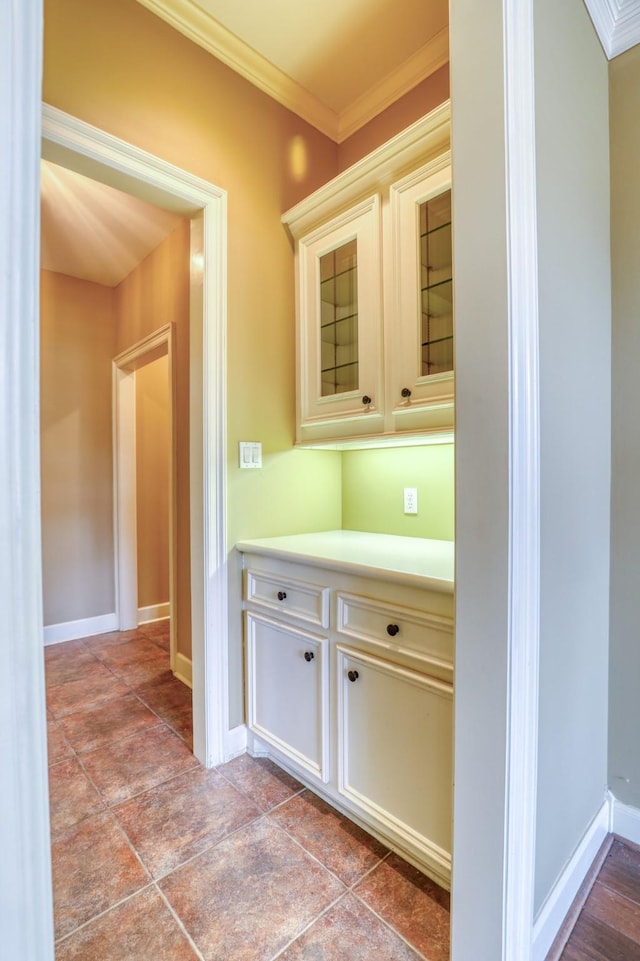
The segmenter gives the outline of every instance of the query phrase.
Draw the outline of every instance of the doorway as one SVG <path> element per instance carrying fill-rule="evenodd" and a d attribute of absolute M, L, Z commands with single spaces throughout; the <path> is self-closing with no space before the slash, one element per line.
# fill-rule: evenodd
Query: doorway
<path fill-rule="evenodd" d="M 193 676 L 194 754 L 208 768 L 224 761 L 231 755 L 228 714 L 227 599 L 227 571 L 225 525 L 226 381 L 225 331 L 226 321 L 226 192 L 180 169 L 47 105 L 43 107 L 42 158 L 178 213 L 190 219 L 190 310 L 189 333 L 190 411 L 189 444 L 191 468 L 190 489 L 192 670 Z"/>
<path fill-rule="evenodd" d="M 164 610 L 148 610 L 147 602 L 166 586 L 168 590 L 168 612 L 170 627 L 170 669 L 191 687 L 192 677 L 191 660 L 179 651 L 177 632 L 178 584 L 177 529 L 178 507 L 177 502 L 176 403 L 173 324 L 161 328 L 117 356 L 112 363 L 114 502 L 116 612 L 119 630 L 131 630 L 138 627 L 144 611 L 157 617 L 163 616 Z M 143 502 L 153 488 L 145 487 L 145 499 L 140 498 L 139 476 L 141 455 L 140 447 L 139 394 L 140 378 L 150 374 L 162 360 L 166 360 L 165 369 L 157 372 L 166 383 L 166 422 L 158 425 L 162 435 L 154 446 L 158 455 L 165 453 L 157 448 L 166 446 L 166 505 L 162 481 L 155 486 L 158 494 L 151 504 Z M 152 587 L 152 593 L 146 597 L 140 591 L 140 558 L 146 556 L 148 563 L 155 560 L 154 569 L 146 579 Z M 154 528 L 158 538 L 148 551 L 144 551 L 145 531 Z M 164 474 L 165 464 L 151 465 L 152 472 Z M 163 515 L 154 524 L 154 514 L 163 514 L 166 507 L 166 535 Z M 145 507 L 149 523 L 139 516 Z M 164 561 L 168 562 L 165 576 Z"/>

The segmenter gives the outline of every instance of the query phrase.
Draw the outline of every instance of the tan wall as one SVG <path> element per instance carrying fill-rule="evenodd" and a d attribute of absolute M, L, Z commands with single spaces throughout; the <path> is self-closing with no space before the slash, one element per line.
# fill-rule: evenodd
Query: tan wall
<path fill-rule="evenodd" d="M 638 269 L 638 251 L 640 247 L 640 141 L 638 137 L 638 104 L 640 100 L 640 45 L 613 59 L 609 66 L 610 96 L 612 289 L 613 322 L 612 349 L 612 437 L 611 564 L 609 721 L 609 786 L 617 799 L 640 809 L 640 751 L 638 737 L 640 726 L 640 699 L 637 694 L 640 669 L 638 570 L 640 562 L 640 513 L 638 509 L 638 493 L 640 482 L 640 324 L 640 277 Z"/>
<path fill-rule="evenodd" d="M 164 356 L 140 368 L 136 373 L 136 442 L 138 607 L 163 604 L 169 602 L 169 531 L 170 421 L 168 368 L 168 358 Z"/>
<path fill-rule="evenodd" d="M 115 290 L 117 324 L 117 352 L 129 348 L 154 331 L 170 323 L 175 324 L 175 353 L 177 468 L 177 587 L 176 606 L 177 650 L 187 657 L 191 656 L 190 557 L 189 512 L 189 281 L 190 224 L 185 219 Z M 147 496 L 140 489 L 139 506 Z"/>
<path fill-rule="evenodd" d="M 52 625 L 114 612 L 111 362 L 115 352 L 114 299 L 111 288 L 46 271 L 41 271 L 41 455 L 44 624 Z"/>
<path fill-rule="evenodd" d="M 381 113 L 338 146 L 338 162 L 339 170 L 344 170 L 448 99 L 450 95 L 449 76 L 449 65 L 446 64 Z"/>

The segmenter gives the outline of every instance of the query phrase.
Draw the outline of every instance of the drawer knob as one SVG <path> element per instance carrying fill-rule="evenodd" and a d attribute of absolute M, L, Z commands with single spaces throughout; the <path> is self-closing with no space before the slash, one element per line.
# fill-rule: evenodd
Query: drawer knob
<path fill-rule="evenodd" d="M 278 590 L 277 595 L 278 600 L 282 601 L 286 599 L 287 595 L 285 591 L 279 591 Z"/>
<path fill-rule="evenodd" d="M 401 394 L 402 398 L 407 399 L 411 396 L 411 391 L 409 388 L 405 387 L 401 390 Z"/>
<path fill-rule="evenodd" d="M 350 682 L 354 682 L 358 679 L 359 675 L 358 671 L 354 670 L 349 670 L 347 674 L 347 676 Z"/>
<path fill-rule="evenodd" d="M 304 657 L 305 661 L 310 662 L 314 659 L 315 654 L 311 651 L 305 651 L 304 653 Z"/>
<path fill-rule="evenodd" d="M 366 406 L 372 404 L 372 398 L 365 394 L 362 398 L 362 404 Z"/>
<path fill-rule="evenodd" d="M 396 624 L 388 624 L 386 629 L 389 636 L 394 637 L 399 633 L 399 626 Z"/>

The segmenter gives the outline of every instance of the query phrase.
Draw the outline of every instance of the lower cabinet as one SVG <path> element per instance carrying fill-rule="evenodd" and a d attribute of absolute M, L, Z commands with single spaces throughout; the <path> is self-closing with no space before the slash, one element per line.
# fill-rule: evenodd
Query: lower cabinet
<path fill-rule="evenodd" d="M 437 865 L 445 877 L 450 870 L 452 791 L 452 685 L 386 661 L 337 645 L 338 708 L 338 790 L 342 795 L 389 831 L 400 836 L 409 847 L 428 853 L 432 868 Z"/>
<path fill-rule="evenodd" d="M 267 617 L 248 612 L 246 616 L 248 721 L 249 728 L 266 742 L 276 748 L 297 765 L 324 782 L 328 781 L 328 701 L 329 697 L 327 639 Z"/>
<path fill-rule="evenodd" d="M 271 756 L 311 788 L 422 869 L 442 886 L 449 887 L 451 868 L 453 646 L 452 597 L 351 576 L 331 571 L 306 570 L 298 565 L 261 559 L 245 558 L 245 610 L 247 719 L 250 751 Z M 294 590 L 301 592 L 307 573 L 310 590 L 329 598 L 325 616 L 317 616 L 314 631 L 303 622 L 317 606 L 288 604 Z M 252 587 L 258 582 L 264 586 L 258 592 Z"/>

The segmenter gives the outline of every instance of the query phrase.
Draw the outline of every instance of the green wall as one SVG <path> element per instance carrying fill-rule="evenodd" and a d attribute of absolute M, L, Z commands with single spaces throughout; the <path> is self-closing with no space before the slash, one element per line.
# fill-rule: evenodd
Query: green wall
<path fill-rule="evenodd" d="M 454 540 L 454 444 L 342 452 L 342 528 L 346 529 L 447 540 Z M 403 487 L 416 487 L 418 491 L 418 515 L 403 514 Z"/>

